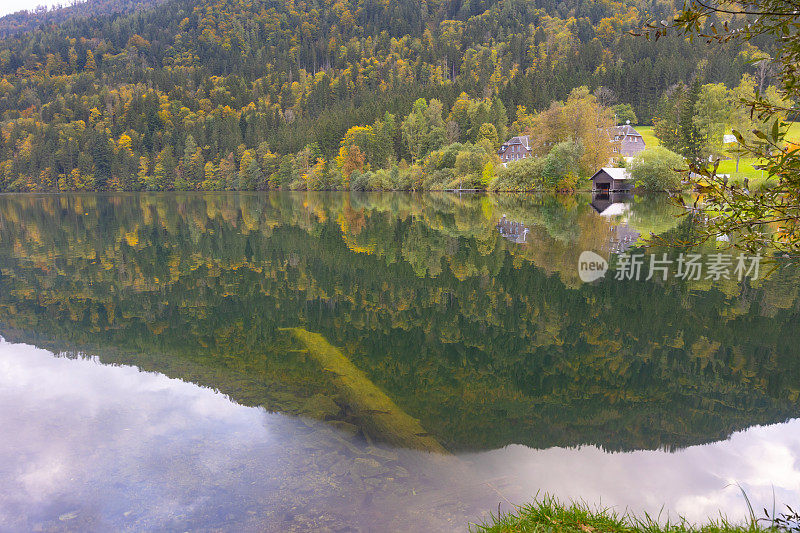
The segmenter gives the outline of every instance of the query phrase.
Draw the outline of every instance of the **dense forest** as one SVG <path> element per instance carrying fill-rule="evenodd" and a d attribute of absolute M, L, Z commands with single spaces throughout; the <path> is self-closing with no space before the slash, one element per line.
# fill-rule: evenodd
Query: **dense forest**
<path fill-rule="evenodd" d="M 517 442 L 540 448 L 594 443 L 611 450 L 671 448 L 724 439 L 734 431 L 754 425 L 781 422 L 797 413 L 800 373 L 796 353 L 799 318 L 797 268 L 779 268 L 758 281 L 620 282 L 580 285 L 575 268 L 581 249 L 601 250 L 613 222 L 596 215 L 582 197 L 481 196 L 329 193 L 181 194 L 168 195 L 7 195 L 0 198 L 0 326 L 5 339 L 45 346 L 55 351 L 84 350 L 108 363 L 131 364 L 212 387 L 247 405 L 262 405 L 271 410 L 360 425 L 358 417 L 330 387 L 329 375 L 287 340 L 278 328 L 299 326 L 321 334 L 448 449 L 490 449 Z M 685 232 L 668 209 L 643 198 L 630 217 L 640 231 Z M 501 212 L 530 228 L 526 245 L 511 244 L 494 226 Z"/>
<path fill-rule="evenodd" d="M 674 34 L 654 42 L 628 34 L 648 20 L 671 17 L 675 6 L 663 1 L 616 2 L 608 0 L 555 2 L 551 0 L 388 2 L 257 0 L 171 0 L 144 8 L 110 1 L 108 16 L 85 10 L 52 24 L 45 16 L 37 28 L 0 39 L 0 189 L 9 191 L 379 188 L 382 177 L 372 177 L 367 185 L 351 184 L 351 170 L 374 158 L 371 168 L 393 173 L 392 188 L 433 188 L 416 174 L 441 170 L 442 162 L 420 161 L 436 149 L 451 147 L 451 171 L 436 182 L 450 186 L 455 175 L 484 183 L 493 176 L 487 165 L 495 146 L 530 117 L 549 110 L 554 101 L 566 105 L 571 97 L 603 111 L 599 126 L 613 119 L 612 106 L 624 106 L 645 123 L 652 121 L 660 100 L 677 84 L 720 82 L 735 88 L 745 73 L 758 74 L 752 51 L 729 45 L 713 51 Z M 585 153 L 565 145 L 563 159 L 579 160 Z M 360 135 L 370 142 L 351 142 Z M 569 176 L 554 176 L 555 183 Z"/>
<path fill-rule="evenodd" d="M 23 10 L 4 16 L 0 18 L 0 37 L 7 37 L 28 31 L 32 31 L 42 26 L 50 26 L 59 24 L 69 19 L 79 17 L 105 17 L 112 15 L 127 13 L 139 8 L 143 9 L 158 2 L 158 0 L 72 0 L 50 7 L 41 5 L 31 10 Z"/>

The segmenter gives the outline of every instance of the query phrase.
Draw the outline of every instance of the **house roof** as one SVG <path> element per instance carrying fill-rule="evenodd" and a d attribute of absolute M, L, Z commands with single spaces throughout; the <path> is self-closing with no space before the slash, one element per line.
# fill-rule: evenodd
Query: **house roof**
<path fill-rule="evenodd" d="M 523 145 L 526 149 L 530 149 L 530 143 L 528 134 L 523 136 L 517 136 L 513 137 L 504 143 L 504 146 L 513 145 Z"/>
<path fill-rule="evenodd" d="M 624 125 L 614 126 L 612 129 L 614 137 L 615 136 L 623 137 L 628 136 L 636 136 L 641 137 L 641 134 L 634 128 L 628 124 Z"/>
<path fill-rule="evenodd" d="M 624 214 L 629 210 L 629 205 L 625 203 L 618 202 L 616 203 L 612 203 L 601 212 L 599 214 L 604 217 L 608 217 L 619 216 Z"/>
<path fill-rule="evenodd" d="M 594 174 L 591 179 L 593 179 L 598 176 L 602 171 L 609 175 L 612 179 L 617 180 L 627 180 L 631 179 L 630 174 L 627 169 L 621 168 L 603 167 Z"/>

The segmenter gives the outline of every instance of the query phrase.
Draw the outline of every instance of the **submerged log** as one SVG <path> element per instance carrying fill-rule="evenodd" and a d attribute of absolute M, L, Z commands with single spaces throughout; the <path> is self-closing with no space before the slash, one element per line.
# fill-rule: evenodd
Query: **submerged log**
<path fill-rule="evenodd" d="M 310 332 L 302 328 L 283 328 L 306 348 L 309 355 L 319 363 L 323 370 L 330 373 L 332 382 L 353 410 L 357 413 L 365 427 L 383 440 L 396 446 L 444 454 L 448 453 L 437 440 L 430 436 L 417 420 L 406 413 L 398 406 L 336 347 L 332 345 L 320 334 Z"/>

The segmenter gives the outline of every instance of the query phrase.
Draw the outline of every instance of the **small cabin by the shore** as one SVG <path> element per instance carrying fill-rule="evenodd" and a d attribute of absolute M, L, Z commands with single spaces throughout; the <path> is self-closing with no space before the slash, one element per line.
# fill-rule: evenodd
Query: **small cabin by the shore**
<path fill-rule="evenodd" d="M 619 214 L 626 211 L 633 197 L 631 193 L 627 191 L 621 192 L 606 193 L 602 191 L 597 191 L 592 195 L 592 199 L 590 206 L 599 214 L 603 216 L 609 216 Z"/>
<path fill-rule="evenodd" d="M 620 168 L 616 168 L 604 167 L 597 171 L 592 177 L 593 191 L 598 192 L 607 192 L 628 191 L 633 189 L 633 182 L 629 173 L 626 169 Z"/>

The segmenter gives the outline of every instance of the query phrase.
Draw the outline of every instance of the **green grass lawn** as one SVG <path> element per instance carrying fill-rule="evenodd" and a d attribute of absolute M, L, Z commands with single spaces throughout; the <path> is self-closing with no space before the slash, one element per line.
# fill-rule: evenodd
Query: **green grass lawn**
<path fill-rule="evenodd" d="M 760 161 L 756 158 L 741 158 L 739 165 L 739 173 L 736 172 L 736 163 L 735 159 L 725 160 L 720 161 L 718 169 L 718 174 L 727 174 L 731 176 L 731 183 L 742 183 L 745 177 L 750 180 L 750 186 L 751 190 L 756 189 L 768 181 L 768 176 L 760 170 L 753 167 Z"/>
<path fill-rule="evenodd" d="M 635 128 L 642 136 L 647 147 L 654 147 L 660 144 L 658 138 L 654 135 L 652 126 L 647 126 L 643 125 L 641 126 L 635 126 Z M 800 122 L 792 122 L 786 137 L 788 141 L 800 142 Z"/>
<path fill-rule="evenodd" d="M 647 148 L 655 147 L 660 145 L 660 143 L 656 136 L 654 135 L 652 126 L 635 126 L 635 128 L 642 136 L 644 141 Z"/>
<path fill-rule="evenodd" d="M 786 138 L 790 141 L 797 143 L 800 143 L 800 122 L 793 122 L 790 126 Z"/>
<path fill-rule="evenodd" d="M 621 516 L 608 509 L 592 509 L 585 505 L 573 504 L 566 506 L 552 498 L 546 497 L 531 504 L 519 508 L 515 513 L 494 517 L 491 524 L 473 525 L 471 531 L 485 533 L 589 533 L 593 532 L 614 533 L 748 533 L 780 531 L 769 522 L 756 522 L 752 520 L 747 524 L 731 524 L 724 520 L 694 526 L 683 521 L 674 522 L 656 521 L 647 517 L 643 519 L 633 518 L 628 515 Z"/>
<path fill-rule="evenodd" d="M 767 178 L 761 171 L 754 168 L 758 163 L 758 158 L 744 157 L 740 158 L 739 167 L 739 172 L 736 172 L 736 166 L 735 155 L 730 154 L 731 159 L 721 161 L 718 170 L 718 174 L 729 174 L 731 177 L 731 182 L 741 184 L 746 176 L 750 181 L 751 189 L 758 188 L 766 182 Z M 661 145 L 658 139 L 654 134 L 652 126 L 635 126 L 635 128 L 642 136 L 645 142 L 646 147 L 653 147 Z M 791 142 L 800 143 L 800 122 L 793 122 L 790 126 L 786 139 Z"/>

